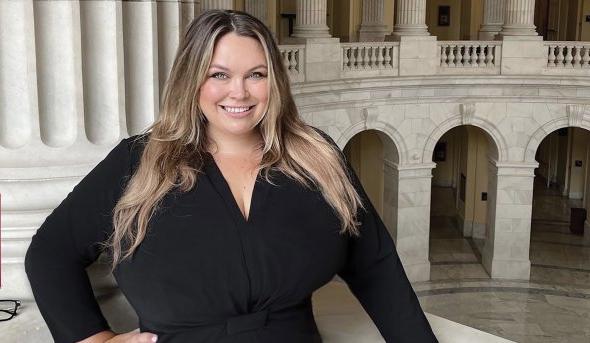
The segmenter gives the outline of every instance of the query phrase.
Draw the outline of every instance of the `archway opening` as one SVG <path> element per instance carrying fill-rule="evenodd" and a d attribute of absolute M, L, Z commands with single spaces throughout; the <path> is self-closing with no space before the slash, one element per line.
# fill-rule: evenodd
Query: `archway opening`
<path fill-rule="evenodd" d="M 488 133 L 476 126 L 462 125 L 448 131 L 437 141 L 431 158 L 436 165 L 432 172 L 431 195 L 429 253 L 431 268 L 431 280 L 477 278 L 489 278 L 488 274 L 482 264 L 482 252 L 486 241 L 489 213 L 488 201 L 496 197 L 488 197 L 489 191 L 492 192 L 496 187 L 494 178 L 488 178 L 490 164 L 495 165 L 498 154 L 496 145 Z"/>
<path fill-rule="evenodd" d="M 590 167 L 590 131 L 581 128 L 567 127 L 552 132 L 543 139 L 536 150 L 535 159 L 540 165 L 535 171 L 529 256 L 531 261 L 531 281 L 550 282 L 581 283 L 586 285 L 590 277 L 590 230 L 586 213 L 590 212 Z"/>
<path fill-rule="evenodd" d="M 349 140 L 343 150 L 344 153 L 360 180 L 371 202 L 382 219 L 393 239 L 396 240 L 397 216 L 398 198 L 397 200 L 398 188 L 398 180 L 397 165 L 399 161 L 399 156 L 397 148 L 392 140 L 385 133 L 375 130 L 367 130 L 358 133 Z"/>

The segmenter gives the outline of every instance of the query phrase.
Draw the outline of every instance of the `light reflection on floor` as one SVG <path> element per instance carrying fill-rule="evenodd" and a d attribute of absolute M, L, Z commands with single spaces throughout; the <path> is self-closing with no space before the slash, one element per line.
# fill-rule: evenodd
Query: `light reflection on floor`
<path fill-rule="evenodd" d="M 557 190 L 545 188 L 541 180 L 536 180 L 530 252 L 531 264 L 531 281 L 505 280 L 491 280 L 482 265 L 478 247 L 483 246 L 483 241 L 463 238 L 453 217 L 447 215 L 453 210 L 444 207 L 454 204 L 453 196 L 449 189 L 433 188 L 430 252 L 432 281 L 414 284 L 424 310 L 448 319 L 518 342 L 590 342 L 590 239 L 569 233 L 569 216 L 571 207 L 581 207 L 581 201 L 566 200 Z"/>

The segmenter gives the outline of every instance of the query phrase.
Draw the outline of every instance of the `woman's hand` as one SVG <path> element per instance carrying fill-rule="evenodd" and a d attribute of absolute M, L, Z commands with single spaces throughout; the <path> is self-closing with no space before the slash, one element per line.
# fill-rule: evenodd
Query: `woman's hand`
<path fill-rule="evenodd" d="M 117 335 L 104 342 L 107 343 L 152 343 L 157 341 L 157 335 L 147 332 L 140 333 L 138 330 L 126 333 Z"/>
<path fill-rule="evenodd" d="M 140 333 L 138 329 L 130 332 L 122 334 L 117 334 L 111 331 L 104 331 L 100 332 L 81 341 L 78 343 L 152 343 L 157 341 L 157 335 L 147 332 Z"/>

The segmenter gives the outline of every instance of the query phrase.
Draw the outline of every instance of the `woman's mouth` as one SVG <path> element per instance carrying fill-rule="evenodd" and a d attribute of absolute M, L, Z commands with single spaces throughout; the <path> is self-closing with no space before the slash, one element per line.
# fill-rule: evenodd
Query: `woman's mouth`
<path fill-rule="evenodd" d="M 233 117 L 238 117 L 240 118 L 245 116 L 248 115 L 255 106 L 256 105 L 250 106 L 228 106 L 220 105 L 221 108 L 229 115 Z"/>

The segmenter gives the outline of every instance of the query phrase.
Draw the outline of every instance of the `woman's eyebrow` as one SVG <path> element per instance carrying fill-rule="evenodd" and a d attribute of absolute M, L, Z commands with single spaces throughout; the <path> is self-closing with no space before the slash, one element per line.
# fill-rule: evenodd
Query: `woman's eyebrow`
<path fill-rule="evenodd" d="M 214 68 L 219 69 L 226 71 L 229 71 L 229 68 L 225 67 L 221 65 L 216 64 L 212 64 L 211 66 L 210 64 L 210 68 Z M 257 69 L 262 68 L 266 69 L 267 68 L 266 64 L 260 64 L 262 65 L 258 65 L 250 69 L 249 71 L 252 71 Z"/>

